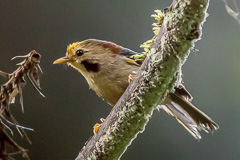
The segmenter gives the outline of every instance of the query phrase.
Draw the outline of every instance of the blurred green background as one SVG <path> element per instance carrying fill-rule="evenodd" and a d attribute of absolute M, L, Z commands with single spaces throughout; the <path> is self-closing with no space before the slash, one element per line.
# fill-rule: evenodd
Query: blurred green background
<path fill-rule="evenodd" d="M 93 135 L 92 130 L 93 125 L 98 122 L 100 118 L 105 118 L 111 110 L 110 106 L 99 98 L 88 86 L 84 78 L 76 71 L 66 65 L 52 65 L 53 60 L 65 55 L 67 45 L 74 42 L 90 38 L 94 38 L 112 41 L 136 51 L 141 52 L 139 45 L 153 36 L 151 24 L 155 21 L 150 16 L 155 9 L 164 9 L 173 2 L 169 0 L 131 1 L 114 0 L 116 1 L 104 0 L 99 1 L 93 0 L 60 0 L 56 1 L 42 0 L 14 0 L 10 1 L 0 0 L 0 70 L 8 72 L 15 70 L 18 60 L 10 61 L 13 56 L 26 54 L 35 48 L 42 56 L 41 64 L 44 74 L 41 78 L 41 86 L 46 98 L 42 98 L 29 83 L 24 89 L 24 98 L 25 114 L 21 113 L 19 101 L 11 107 L 16 117 L 23 126 L 34 128 L 34 132 L 26 131 L 33 142 L 31 146 L 18 136 L 16 131 L 14 136 L 23 147 L 28 148 L 31 159 L 36 160 L 73 160 L 89 137 Z M 202 140 L 198 142 L 173 118 L 164 113 L 155 111 L 144 133 L 138 135 L 121 159 L 126 160 L 160 160 L 173 160 L 178 159 L 191 160 L 214 159 L 223 160 L 227 159 L 238 160 L 240 156 L 240 97 L 240 70 L 240 46 L 240 26 L 234 19 L 227 14 L 222 1 L 211 1 L 208 12 L 210 14 L 204 26 L 202 39 L 195 45 L 199 52 L 192 52 L 183 68 L 184 84 L 194 97 L 193 103 L 206 113 L 219 124 L 220 128 L 213 136 L 202 132 Z M 1 77 L 0 82 L 3 83 L 7 80 Z"/>

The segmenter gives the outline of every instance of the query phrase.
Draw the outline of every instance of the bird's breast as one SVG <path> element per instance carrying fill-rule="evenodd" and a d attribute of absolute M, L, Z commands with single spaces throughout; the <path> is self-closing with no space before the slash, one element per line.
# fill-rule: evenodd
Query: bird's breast
<path fill-rule="evenodd" d="M 89 79 L 87 79 L 89 85 L 91 89 L 95 91 L 97 95 L 107 101 L 110 105 L 114 106 L 118 100 L 124 92 L 128 85 L 128 77 L 124 77 L 119 75 L 114 75 L 116 74 L 109 72 L 111 73 L 100 73 L 97 75 L 93 76 Z"/>
<path fill-rule="evenodd" d="M 125 62 L 120 60 L 115 60 L 117 61 L 112 61 L 107 63 L 105 62 L 102 66 L 101 64 L 99 70 L 96 74 L 96 72 L 90 73 L 92 72 L 88 72 L 88 74 L 85 74 L 85 78 L 86 78 L 91 89 L 95 91 L 97 95 L 107 101 L 110 105 L 114 106 L 126 89 L 129 83 L 128 81 L 128 77 L 132 72 L 133 71 L 137 71 L 138 67 L 136 66 L 126 64 Z"/>

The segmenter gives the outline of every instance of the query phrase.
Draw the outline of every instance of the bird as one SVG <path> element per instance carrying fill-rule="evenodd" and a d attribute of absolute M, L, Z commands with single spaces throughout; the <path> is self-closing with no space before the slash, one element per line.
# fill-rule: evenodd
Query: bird
<path fill-rule="evenodd" d="M 123 47 L 112 42 L 103 40 L 91 39 L 75 42 L 67 46 L 67 51 L 65 56 L 54 61 L 53 65 L 54 64 L 66 63 L 81 73 L 85 78 L 90 88 L 95 91 L 97 95 L 103 99 L 112 106 L 114 106 L 120 98 L 128 86 L 129 84 L 129 79 L 133 79 L 135 73 L 144 61 L 142 60 L 137 60 L 134 56 L 141 56 L 142 54 Z M 159 105 L 159 108 L 163 109 L 170 115 L 176 118 L 179 123 L 196 139 L 201 139 L 200 130 L 203 130 L 208 133 L 212 133 L 219 128 L 218 124 L 214 122 L 211 118 L 201 111 L 191 103 L 192 99 L 193 99 L 190 93 L 186 89 L 183 84 L 178 85 L 180 86 L 175 87 L 175 93 L 169 93 L 165 100 L 163 104 Z M 95 129 L 94 132 L 102 125 L 98 125 Z"/>

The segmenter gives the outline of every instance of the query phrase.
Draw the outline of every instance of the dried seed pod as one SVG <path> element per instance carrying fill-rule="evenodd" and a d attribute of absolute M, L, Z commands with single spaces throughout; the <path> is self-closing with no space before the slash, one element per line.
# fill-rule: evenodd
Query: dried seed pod
<path fill-rule="evenodd" d="M 40 90 L 40 85 L 39 72 L 42 73 L 42 70 L 40 66 L 41 55 L 34 50 L 28 54 L 23 56 L 17 56 L 12 58 L 11 60 L 18 58 L 25 58 L 23 61 L 17 64 L 19 66 L 14 72 L 10 74 L 5 72 L 0 71 L 0 76 L 10 79 L 6 83 L 1 86 L 0 97 L 0 158 L 6 159 L 10 158 L 6 150 L 6 145 L 12 146 L 14 148 L 19 152 L 22 153 L 23 157 L 29 159 L 25 149 L 21 148 L 5 131 L 7 128 L 11 133 L 12 131 L 9 126 L 12 126 L 16 128 L 21 136 L 24 136 L 30 144 L 32 143 L 24 131 L 24 129 L 32 130 L 32 129 L 25 127 L 19 125 L 17 121 L 12 114 L 10 110 L 10 105 L 15 98 L 18 93 L 20 97 L 20 101 L 22 112 L 24 112 L 23 99 L 23 89 L 26 84 L 25 77 L 27 77 L 39 93 L 44 97 Z M 11 122 L 4 117 L 8 117 L 13 122 Z"/>

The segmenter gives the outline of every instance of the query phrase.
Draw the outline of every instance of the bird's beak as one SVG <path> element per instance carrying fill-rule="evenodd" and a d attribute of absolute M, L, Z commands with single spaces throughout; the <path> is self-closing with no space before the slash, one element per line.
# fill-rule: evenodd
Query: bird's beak
<path fill-rule="evenodd" d="M 67 57 L 63 57 L 58 59 L 53 62 L 53 64 L 57 64 L 70 62 L 70 59 L 66 56 Z"/>

